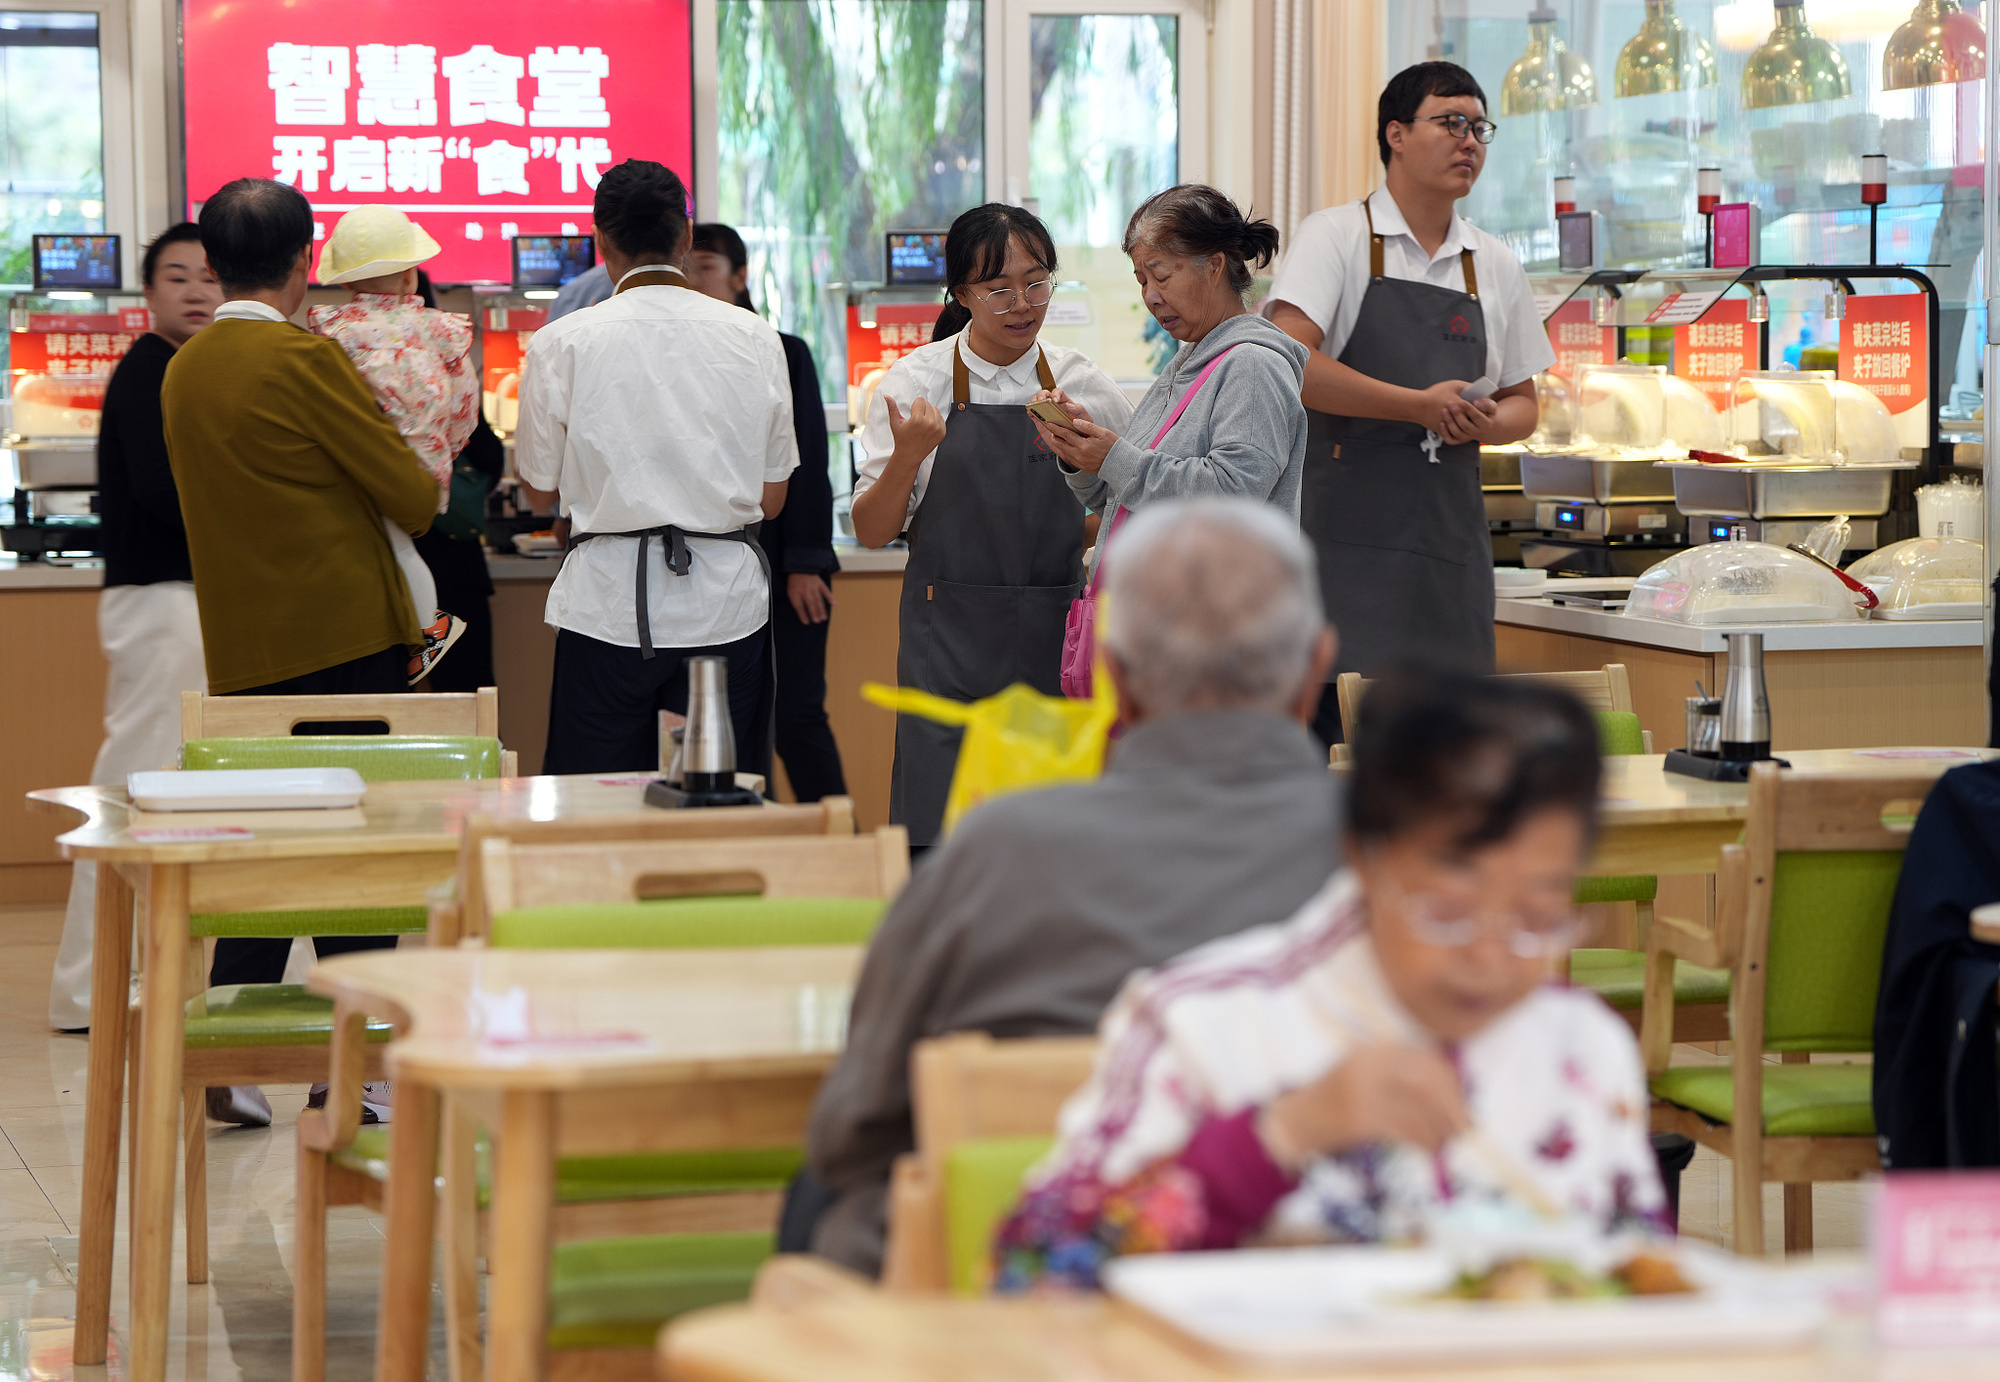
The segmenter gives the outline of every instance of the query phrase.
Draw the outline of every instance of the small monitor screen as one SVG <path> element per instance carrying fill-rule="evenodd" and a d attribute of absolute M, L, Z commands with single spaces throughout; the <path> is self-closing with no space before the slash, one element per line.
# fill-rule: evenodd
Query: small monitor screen
<path fill-rule="evenodd" d="M 516 290 L 535 288 L 559 288 L 595 266 L 595 248 L 593 236 L 516 235 L 513 239 L 513 285 Z"/>
<path fill-rule="evenodd" d="M 1589 271 L 1599 267 L 1597 238 L 1599 217 L 1593 212 L 1571 212 L 1558 215 L 1558 234 L 1559 268 L 1564 271 Z"/>
<path fill-rule="evenodd" d="M 889 287 L 940 286 L 946 281 L 944 231 L 892 231 L 887 233 L 886 282 Z"/>
<path fill-rule="evenodd" d="M 120 236 L 113 234 L 97 235 L 35 234 L 33 238 L 33 288 L 38 291 L 54 289 L 108 292 L 122 288 L 120 261 Z"/>

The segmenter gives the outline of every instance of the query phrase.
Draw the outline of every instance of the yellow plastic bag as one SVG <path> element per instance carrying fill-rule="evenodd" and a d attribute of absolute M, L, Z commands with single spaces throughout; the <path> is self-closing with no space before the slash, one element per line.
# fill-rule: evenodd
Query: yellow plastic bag
<path fill-rule="evenodd" d="M 963 703 L 918 690 L 867 682 L 861 687 L 863 697 L 882 708 L 965 728 L 942 823 L 947 836 L 961 817 L 989 798 L 1061 782 L 1094 780 L 1101 773 L 1109 734 L 1118 714 L 1112 680 L 1099 669 L 1093 684 L 1093 698 L 1087 701 L 1044 695 L 1019 682 L 979 702 Z"/>

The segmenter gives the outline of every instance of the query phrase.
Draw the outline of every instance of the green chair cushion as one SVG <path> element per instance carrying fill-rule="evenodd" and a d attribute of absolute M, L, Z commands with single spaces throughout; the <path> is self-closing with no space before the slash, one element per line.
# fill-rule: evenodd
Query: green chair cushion
<path fill-rule="evenodd" d="M 1569 979 L 1573 986 L 1594 991 L 1614 1009 L 1636 1011 L 1642 1007 L 1645 963 L 1644 952 L 1612 949 L 1577 949 L 1570 952 Z M 1676 964 L 1674 992 L 1676 1005 L 1727 1003 L 1730 992 L 1730 971 L 1696 966 L 1683 961 Z"/>
<path fill-rule="evenodd" d="M 189 919 L 190 934 L 196 937 L 233 937 L 364 936 L 423 933 L 427 928 L 427 913 L 423 907 L 389 907 L 385 908 L 300 910 L 296 911 L 192 914 Z"/>
<path fill-rule="evenodd" d="M 1772 1051 L 1871 1051 L 1876 1000 L 1889 915 L 1904 856 L 1901 851 L 1780 852 L 1774 868 L 1765 1007 L 1765 1049 Z"/>
<path fill-rule="evenodd" d="M 180 764 L 183 770 L 246 769 L 296 767 L 350 767 L 367 782 L 489 779 L 501 775 L 501 745 L 495 737 L 475 736 L 294 735 L 290 736 L 196 739 L 182 744 Z"/>
<path fill-rule="evenodd" d="M 496 948 L 688 948 L 864 944 L 872 937 L 888 904 L 882 899 L 731 897 L 685 898 L 636 903 L 533 907 L 494 915 L 488 942 Z"/>
<path fill-rule="evenodd" d="M 1763 1071 L 1762 1110 L 1765 1136 L 1874 1136 L 1876 1131 L 1872 1107 L 1872 1066 L 1865 1064 L 1816 1064 L 1808 1065 L 1766 1065 Z M 1712 1122 L 1727 1126 L 1733 1117 L 1733 1070 L 1728 1066 L 1673 1067 L 1650 1082 L 1654 1095 L 1697 1113 Z"/>
<path fill-rule="evenodd" d="M 1594 715 L 1598 731 L 1600 752 L 1607 756 L 1630 756 L 1644 754 L 1645 744 L 1639 716 L 1635 712 L 1599 710 Z"/>
<path fill-rule="evenodd" d="M 670 1235 L 591 1240 L 557 1245 L 552 1255 L 547 1343 L 550 1348 L 627 1348 L 651 1350 L 662 1324 L 693 1309 L 747 1299 L 757 1269 L 776 1249 L 770 1233 L 674 1234 Z"/>
<path fill-rule="evenodd" d="M 329 1154 L 331 1163 L 385 1184 L 389 1175 L 390 1125 L 368 1124 L 360 1127 L 348 1145 Z"/>
<path fill-rule="evenodd" d="M 187 1001 L 185 1023 L 185 1045 L 189 1048 L 326 1045 L 330 1040 L 333 1024 L 333 1001 L 307 992 L 303 986 L 282 984 L 216 986 Z M 370 1019 L 365 1030 L 368 1041 L 389 1041 L 393 1029 L 388 1022 Z"/>
<path fill-rule="evenodd" d="M 948 1152 L 944 1167 L 944 1200 L 949 1275 L 952 1289 L 962 1295 L 978 1295 L 987 1290 L 993 1238 L 1002 1220 L 1018 1200 L 1024 1174 L 1047 1153 L 1055 1140 L 1049 1136 L 968 1140 Z"/>
<path fill-rule="evenodd" d="M 1657 876 L 1586 876 L 1577 878 L 1573 893 L 1573 900 L 1576 905 L 1623 902 L 1650 902 L 1656 899 L 1658 887 Z"/>

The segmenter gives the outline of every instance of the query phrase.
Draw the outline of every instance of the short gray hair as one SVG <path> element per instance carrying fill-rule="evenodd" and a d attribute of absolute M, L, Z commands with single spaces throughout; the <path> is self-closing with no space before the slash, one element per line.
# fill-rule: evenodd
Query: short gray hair
<path fill-rule="evenodd" d="M 1215 497 L 1150 504 L 1121 527 L 1107 549 L 1103 642 L 1120 663 L 1131 696 L 1152 715 L 1230 708 L 1283 711 L 1299 694 L 1325 621 L 1314 556 L 1293 519 L 1261 501 Z"/>

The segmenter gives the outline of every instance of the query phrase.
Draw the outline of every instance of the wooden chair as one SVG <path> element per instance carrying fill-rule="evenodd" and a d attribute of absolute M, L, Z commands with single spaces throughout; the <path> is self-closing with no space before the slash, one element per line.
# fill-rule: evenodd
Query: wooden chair
<path fill-rule="evenodd" d="M 1630 712 L 1634 710 L 1627 668 L 1622 664 L 1612 663 L 1593 671 L 1527 673 L 1505 675 L 1500 679 L 1529 681 L 1570 691 L 1594 711 Z M 1346 672 L 1336 678 L 1336 693 L 1344 731 L 1350 738 L 1357 723 L 1362 700 L 1370 682 L 1358 673 Z"/>
<path fill-rule="evenodd" d="M 880 906 L 862 914 L 839 899 L 889 901 L 908 878 L 907 836 L 900 826 L 857 838 L 845 798 L 791 810 L 797 834 L 728 839 L 628 837 L 590 844 L 566 838 L 572 832 L 488 831 L 475 860 L 461 855 L 463 876 L 479 875 L 482 938 L 498 946 L 597 945 L 696 946 L 859 942 L 872 931 Z M 707 1249 L 746 1258 L 716 1268 L 748 1274 L 769 1248 L 748 1242 L 751 1234 L 768 1236 L 798 1154 L 723 1152 L 563 1160 L 554 1233 L 559 1244 L 619 1237 L 625 1270 L 643 1273 L 675 1253 L 675 1235 L 706 1235 Z M 337 1035 L 335 1083 L 324 1114 L 309 1111 L 299 1120 L 297 1238 L 294 1290 L 294 1382 L 320 1382 L 324 1369 L 326 1208 L 359 1203 L 381 1213 L 390 1129 L 362 1129 L 359 1123 L 360 1073 L 366 1058 L 361 1029 L 349 1020 Z M 445 1249 L 446 1323 L 453 1378 L 477 1378 L 481 1367 L 477 1278 L 483 1214 L 477 1202 L 478 1128 L 464 1110 L 452 1106 L 444 1114 L 442 1154 L 451 1172 L 440 1225 Z M 602 1344 L 551 1350 L 552 1375 L 643 1376 L 649 1354 Z M 741 940 L 731 937 L 727 903 L 800 899 L 799 907 L 761 920 L 746 906 Z M 694 817 L 746 820 L 779 808 L 651 813 L 632 828 Z M 640 916 L 619 904 L 663 894 L 691 905 Z M 559 1256 L 551 1279 L 574 1294 L 579 1273 Z M 718 890 L 729 894 L 715 910 L 700 905 Z M 625 1199 L 603 1193 L 606 1182 L 621 1186 Z M 512 917 L 516 905 L 547 911 Z M 817 907 L 823 918 L 794 914 Z"/>
<path fill-rule="evenodd" d="M 1752 768 L 1745 842 L 1722 849 L 1716 926 L 1660 917 L 1649 932 L 1641 1043 L 1655 1102 L 1654 1129 L 1682 1133 L 1732 1160 L 1735 1250 L 1752 1256 L 1763 1253 L 1762 1184 L 1783 1183 L 1787 1251 L 1812 1248 L 1811 1183 L 1855 1179 L 1879 1168 L 1868 1065 L 1810 1063 L 1811 1054 L 1869 1052 L 1885 931 L 1909 831 L 1884 819 L 1914 812 L 1933 784 L 1930 776 L 1793 778 L 1767 762 Z M 1726 1066 L 1670 1067 L 1675 966 L 1682 961 L 1731 971 L 1732 1062 Z M 1766 1065 L 1765 1053 L 1780 1053 L 1782 1064 Z"/>
<path fill-rule="evenodd" d="M 404 736 L 473 736 L 500 739 L 497 688 L 487 687 L 468 693 L 296 696 L 211 696 L 193 691 L 182 692 L 182 741 L 215 738 L 281 737 L 293 735 L 300 724 L 338 722 L 387 724 L 386 734 Z M 518 776 L 517 755 L 503 749 L 502 777 Z"/>
<path fill-rule="evenodd" d="M 856 832 L 851 798 L 832 797 L 813 804 L 730 807 L 701 810 L 647 809 L 621 816 L 594 817 L 586 821 L 499 821 L 483 814 L 473 815 L 463 826 L 457 872 L 450 885 L 429 902 L 429 936 L 432 945 L 457 945 L 463 938 L 488 935 L 490 917 L 479 860 L 486 839 L 505 838 L 521 844 L 577 844 L 641 841 L 807 836 L 852 837 Z"/>
<path fill-rule="evenodd" d="M 949 1192 L 954 1155 L 978 1143 L 991 1143 L 1018 1177 L 1053 1137 L 1060 1108 L 1089 1076 L 1099 1047 L 1095 1036 L 996 1040 L 984 1033 L 965 1032 L 919 1043 L 912 1052 L 911 1071 L 916 1150 L 897 1159 L 891 1175 L 888 1240 L 881 1283 L 885 1289 L 911 1293 L 982 1289 L 986 1280 L 986 1244 L 994 1227 L 990 1214 L 966 1215 L 982 1222 L 953 1225 Z"/>

